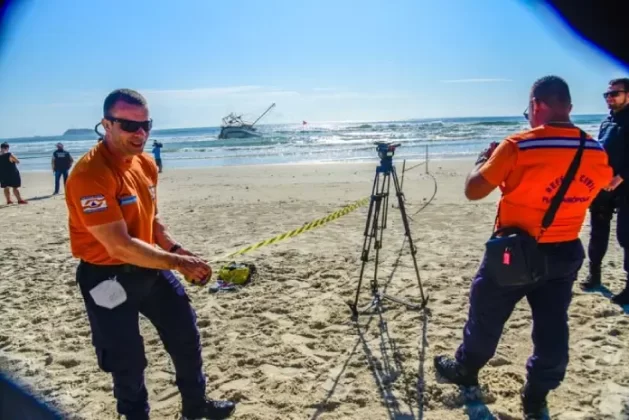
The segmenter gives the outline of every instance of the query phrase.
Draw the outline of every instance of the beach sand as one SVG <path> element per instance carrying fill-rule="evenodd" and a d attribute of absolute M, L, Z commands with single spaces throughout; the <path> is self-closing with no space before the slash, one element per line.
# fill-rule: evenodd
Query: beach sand
<path fill-rule="evenodd" d="M 520 418 L 519 391 L 525 379 L 525 363 L 531 352 L 531 315 L 526 299 L 520 303 L 507 323 L 496 355 L 481 373 L 486 406 L 465 404 L 456 386 L 437 383 L 432 361 L 436 354 L 453 354 L 460 342 L 468 308 L 469 289 L 494 219 L 497 192 L 481 202 L 468 202 L 463 195 L 464 177 L 474 164 L 470 160 L 430 161 L 430 173 L 439 181 L 435 199 L 422 211 L 415 214 L 433 193 L 433 181 L 421 166 L 406 173 L 403 186 L 423 284 L 430 297 L 427 316 L 386 301 L 384 313 L 360 316 L 357 327 L 351 320 L 347 301 L 353 299 L 357 285 L 367 206 L 305 233 L 235 258 L 256 263 L 260 274 L 255 283 L 237 292 L 212 295 L 205 289 L 185 284 L 198 316 L 209 395 L 216 398 L 231 398 L 239 402 L 234 419 L 453 419 L 486 418 L 477 413 L 487 410 L 500 419 Z M 75 281 L 76 260 L 70 256 L 64 196 L 48 197 L 53 187 L 52 174 L 23 173 L 23 194 L 30 204 L 0 208 L 0 340 L 1 368 L 9 371 L 44 397 L 78 419 L 116 419 L 110 376 L 98 370 L 83 303 Z M 159 209 L 174 236 L 193 251 L 212 261 L 231 251 L 296 228 L 369 195 L 376 163 L 231 167 L 170 171 L 167 160 L 158 189 Z M 548 398 L 553 419 L 629 419 L 620 412 L 629 399 L 629 316 L 601 294 L 584 294 L 575 286 L 570 315 L 570 363 L 564 384 Z M 400 213 L 391 198 L 380 258 L 379 281 L 390 294 L 419 302 L 419 292 L 401 222 Z M 150 322 L 140 319 L 149 364 L 146 379 L 154 419 L 176 419 L 180 404 L 172 364 Z M 606 285 L 615 293 L 623 288 L 622 254 L 613 232 L 604 268 Z M 373 268 L 371 262 L 366 269 L 360 303 L 368 304 Z M 587 219 L 581 233 L 586 245 L 589 229 Z"/>

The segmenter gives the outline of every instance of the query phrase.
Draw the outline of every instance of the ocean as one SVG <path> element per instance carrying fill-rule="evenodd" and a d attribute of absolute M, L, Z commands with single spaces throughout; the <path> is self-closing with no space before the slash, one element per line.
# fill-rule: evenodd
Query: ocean
<path fill-rule="evenodd" d="M 491 117 L 469 118 L 422 119 L 401 121 L 319 123 L 297 124 L 265 124 L 257 127 L 263 138 L 218 140 L 219 127 L 153 130 L 145 150 L 150 153 L 153 138 L 163 143 L 162 158 L 165 171 L 170 168 L 266 164 L 378 161 L 374 141 L 396 142 L 402 144 L 396 151 L 394 161 L 405 159 L 424 159 L 427 145 L 430 159 L 459 158 L 476 155 L 492 141 L 500 141 L 508 135 L 528 128 L 528 122 L 522 117 Z M 21 160 L 20 171 L 50 171 L 51 156 L 57 142 L 62 142 L 76 160 L 97 142 L 96 133 L 92 135 L 75 135 L 4 139 L 9 142 L 12 152 Z M 599 125 L 606 115 L 579 115 L 572 117 L 574 123 L 596 138 Z"/>

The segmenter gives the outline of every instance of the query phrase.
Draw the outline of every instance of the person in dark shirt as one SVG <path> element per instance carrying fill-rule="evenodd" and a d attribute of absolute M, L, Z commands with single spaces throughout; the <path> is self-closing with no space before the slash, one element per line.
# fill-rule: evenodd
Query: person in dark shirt
<path fill-rule="evenodd" d="M 622 305 L 629 305 L 629 184 L 629 78 L 610 80 L 608 90 L 603 94 L 610 111 L 609 116 L 602 122 L 599 132 L 599 139 L 608 154 L 609 162 L 613 169 L 614 177 L 608 186 L 601 191 L 590 207 L 590 223 L 591 227 L 590 240 L 588 248 L 589 266 L 589 274 L 586 280 L 581 284 L 581 288 L 586 291 L 594 290 L 601 286 L 601 267 L 608 245 L 613 214 L 617 212 L 617 239 L 624 252 L 624 262 L 623 267 L 627 275 L 627 282 L 623 291 L 612 298 L 612 302 Z"/>
<path fill-rule="evenodd" d="M 162 143 L 161 143 L 156 140 L 154 140 L 152 150 L 156 164 L 157 164 L 159 173 L 163 172 L 162 171 L 161 149 L 163 147 Z"/>
<path fill-rule="evenodd" d="M 65 185 L 68 175 L 69 169 L 72 167 L 73 159 L 70 153 L 64 150 L 64 147 L 62 143 L 57 143 L 57 150 L 53 151 L 52 164 L 52 169 L 55 176 L 55 186 L 54 195 L 59 194 L 60 184 L 60 178 L 63 177 L 64 187 L 65 191 Z"/>
<path fill-rule="evenodd" d="M 12 189 L 15 196 L 19 204 L 26 204 L 27 202 L 22 199 L 19 189 L 21 186 L 21 177 L 17 165 L 20 161 L 16 156 L 9 152 L 9 144 L 5 142 L 0 145 L 0 187 L 3 188 L 7 204 L 8 205 L 13 203 L 10 196 L 10 190 Z"/>

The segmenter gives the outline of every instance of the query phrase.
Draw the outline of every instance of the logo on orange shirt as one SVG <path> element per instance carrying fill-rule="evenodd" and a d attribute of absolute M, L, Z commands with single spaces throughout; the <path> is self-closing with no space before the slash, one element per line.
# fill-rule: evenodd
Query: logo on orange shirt
<path fill-rule="evenodd" d="M 108 208 L 104 195 L 94 195 L 92 196 L 88 196 L 80 198 L 82 208 L 84 213 L 91 213 L 105 210 Z"/>

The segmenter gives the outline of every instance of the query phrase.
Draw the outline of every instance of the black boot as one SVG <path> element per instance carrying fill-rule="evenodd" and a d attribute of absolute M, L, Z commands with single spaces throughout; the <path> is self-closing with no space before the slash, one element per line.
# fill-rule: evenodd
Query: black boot
<path fill-rule="evenodd" d="M 612 297 L 611 301 L 616 304 L 621 305 L 629 305 L 629 279 L 628 279 L 626 284 L 624 290 L 618 294 Z"/>
<path fill-rule="evenodd" d="M 231 401 L 221 401 L 207 400 L 203 403 L 194 407 L 184 406 L 182 412 L 182 420 L 219 420 L 226 419 L 232 415 L 235 410 L 235 404 Z"/>
<path fill-rule="evenodd" d="M 467 368 L 454 359 L 444 356 L 436 356 L 434 359 L 434 365 L 437 372 L 441 377 L 451 383 L 461 386 L 470 387 L 479 385 L 478 380 L 478 372 L 467 369 Z"/>
<path fill-rule="evenodd" d="M 548 418 L 548 408 L 546 399 L 548 392 L 544 391 L 535 390 L 527 383 L 524 387 L 521 393 L 521 398 L 523 410 L 524 420 L 542 420 Z"/>
<path fill-rule="evenodd" d="M 591 291 L 602 286 L 601 279 L 601 267 L 590 264 L 589 273 L 585 281 L 580 284 L 582 290 L 587 291 Z"/>

